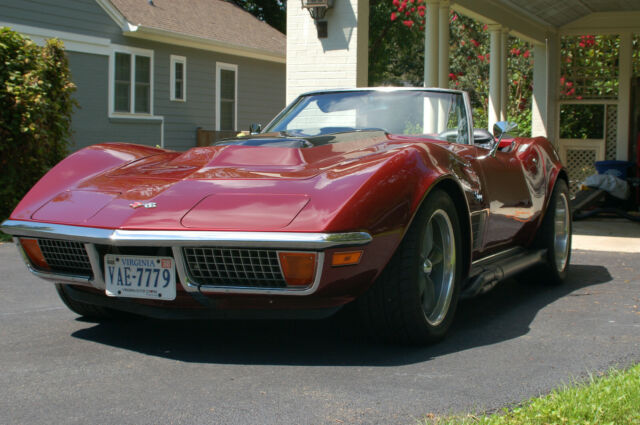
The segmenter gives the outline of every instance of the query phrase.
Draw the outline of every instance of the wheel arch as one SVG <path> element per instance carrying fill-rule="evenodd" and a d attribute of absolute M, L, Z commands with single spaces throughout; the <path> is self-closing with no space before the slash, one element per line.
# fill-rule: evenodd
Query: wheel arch
<path fill-rule="evenodd" d="M 411 219 L 406 228 L 410 228 L 418 212 L 427 200 L 430 194 L 436 190 L 441 190 L 451 197 L 458 215 L 460 226 L 460 230 L 462 241 L 462 247 L 463 281 L 469 271 L 471 263 L 471 246 L 472 248 L 471 233 L 470 210 L 462 186 L 454 176 L 449 175 L 441 177 L 430 185 L 422 195 L 420 201 L 413 212 Z"/>
<path fill-rule="evenodd" d="M 553 185 L 554 187 L 555 185 L 559 179 L 565 180 L 565 182 L 569 187 L 569 177 L 567 171 L 563 168 L 559 170 Z"/>
<path fill-rule="evenodd" d="M 545 216 L 549 208 L 549 203 L 555 187 L 559 180 L 564 180 L 569 188 L 569 178 L 568 173 L 566 169 L 562 167 L 557 170 L 557 172 L 552 175 L 549 181 L 547 192 L 547 196 L 545 201 L 543 210 L 538 220 L 538 228 L 541 226 Z"/>

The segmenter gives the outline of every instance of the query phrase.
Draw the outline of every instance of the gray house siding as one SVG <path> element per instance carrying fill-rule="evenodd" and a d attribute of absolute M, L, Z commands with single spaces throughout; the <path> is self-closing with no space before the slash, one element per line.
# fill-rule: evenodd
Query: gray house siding
<path fill-rule="evenodd" d="M 265 62 L 259 63 L 246 60 L 239 62 L 238 72 L 239 76 L 238 91 L 239 102 L 238 107 L 238 125 L 240 129 L 248 129 L 251 123 L 261 123 L 264 127 L 284 107 L 286 86 L 284 77 L 285 65 Z"/>
<path fill-rule="evenodd" d="M 73 52 L 68 52 L 67 55 L 73 80 L 77 87 L 74 97 L 78 101 L 79 107 L 74 113 L 72 123 L 73 127 L 72 148 L 77 149 L 94 144 L 106 142 L 132 142 L 149 145 L 159 145 L 161 141 L 161 123 L 157 120 L 147 120 L 117 119 L 109 118 L 108 107 L 108 56 L 97 55 Z"/>
<path fill-rule="evenodd" d="M 154 50 L 154 115 L 164 116 L 165 147 L 169 149 L 185 150 L 196 145 L 196 127 L 215 130 L 216 72 L 216 63 L 220 62 L 238 65 L 238 97 L 237 101 L 238 121 L 238 130 L 248 130 L 251 123 L 256 122 L 267 124 L 285 105 L 285 64 L 276 63 L 165 44 L 135 39 L 129 39 L 128 46 Z M 170 55 L 186 56 L 187 79 L 186 102 L 170 101 Z"/>
<path fill-rule="evenodd" d="M 92 0 L 2 0 L 2 11 L 0 15 L 0 20 L 5 21 L 60 31 L 71 32 L 88 36 L 109 38 L 114 42 L 122 41 L 123 36 L 121 30 L 116 24 L 96 2 Z"/>
<path fill-rule="evenodd" d="M 148 118 L 109 117 L 109 57 L 106 53 L 92 54 L 84 52 L 68 51 L 71 72 L 77 88 L 75 96 L 80 106 L 73 116 L 73 143 L 75 149 L 107 141 L 120 141 L 160 146 L 164 134 L 164 146 L 169 149 L 186 150 L 196 145 L 196 128 L 215 130 L 216 94 L 216 62 L 238 65 L 237 130 L 247 130 L 252 122 L 267 123 L 285 106 L 285 64 L 247 58 L 123 36 L 120 28 L 94 0 L 3 0 L 1 21 L 28 26 L 109 39 L 114 50 L 121 46 L 153 50 L 153 116 Z M 170 101 L 170 55 L 186 56 L 186 102 Z"/>

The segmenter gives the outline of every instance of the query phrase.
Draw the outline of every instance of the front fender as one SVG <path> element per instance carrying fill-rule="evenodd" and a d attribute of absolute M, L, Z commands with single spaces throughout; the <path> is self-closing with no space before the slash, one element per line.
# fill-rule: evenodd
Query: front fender
<path fill-rule="evenodd" d="M 18 204 L 9 218 L 16 220 L 30 220 L 32 215 L 39 207 L 62 191 L 76 187 L 82 181 L 100 174 L 108 170 L 116 168 L 142 158 L 161 153 L 166 150 L 146 146 L 120 143 L 94 145 L 80 150 L 70 155 L 61 161 L 48 172 L 35 184 Z"/>
<path fill-rule="evenodd" d="M 434 188 L 441 188 L 451 195 L 459 209 L 462 234 L 469 235 L 469 208 L 463 187 L 471 186 L 473 182 L 459 181 L 466 178 L 461 169 L 464 160 L 438 144 L 415 144 L 397 149 L 396 153 L 379 167 L 355 193 L 336 216 L 327 231 L 331 232 L 364 230 L 374 237 L 385 237 L 385 252 L 378 258 L 381 264 L 385 266 L 398 247 L 423 202 Z M 467 262 L 467 254 L 463 260 Z"/>

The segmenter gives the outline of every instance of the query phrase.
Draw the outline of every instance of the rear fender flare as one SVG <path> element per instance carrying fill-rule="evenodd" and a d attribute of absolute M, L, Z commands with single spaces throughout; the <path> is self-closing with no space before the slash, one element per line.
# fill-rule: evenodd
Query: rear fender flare
<path fill-rule="evenodd" d="M 564 167 L 557 167 L 549 177 L 549 182 L 545 201 L 544 206 L 537 223 L 537 229 L 539 229 L 549 208 L 549 204 L 551 196 L 556 185 L 559 180 L 564 180 L 569 187 L 569 180 L 568 173 Z M 533 241 L 533 235 L 532 238 Z"/>

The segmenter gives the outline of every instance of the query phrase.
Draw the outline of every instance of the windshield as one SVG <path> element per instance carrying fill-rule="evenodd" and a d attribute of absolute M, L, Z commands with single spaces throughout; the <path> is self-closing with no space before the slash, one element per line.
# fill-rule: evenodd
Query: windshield
<path fill-rule="evenodd" d="M 427 136 L 458 143 L 468 143 L 468 125 L 466 111 L 462 94 L 454 92 L 443 92 L 420 90 L 399 90 L 397 91 L 354 91 L 313 94 L 300 97 L 271 123 L 263 132 L 283 132 L 291 136 L 312 136 L 358 130 L 380 130 L 395 134 Z"/>

